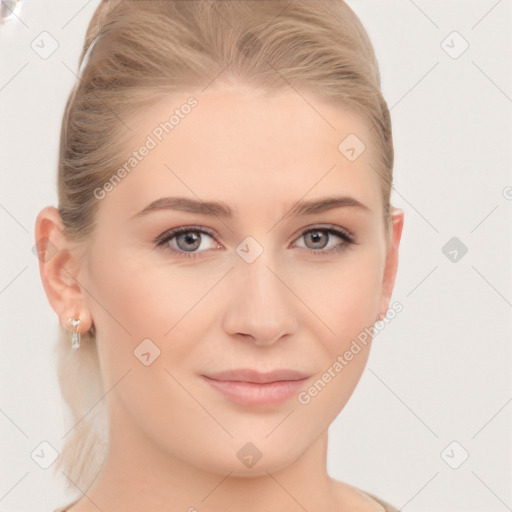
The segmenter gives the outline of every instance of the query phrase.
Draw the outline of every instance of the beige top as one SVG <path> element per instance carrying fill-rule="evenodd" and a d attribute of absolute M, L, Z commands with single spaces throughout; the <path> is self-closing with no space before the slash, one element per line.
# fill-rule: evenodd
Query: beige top
<path fill-rule="evenodd" d="M 363 493 L 367 495 L 379 504 L 384 507 L 385 511 L 388 512 L 399 512 L 399 510 L 391 505 L 381 500 L 373 495 L 368 493 Z M 55 510 L 54 512 L 66 512 L 68 508 L 69 508 L 73 505 L 79 501 L 75 499 L 75 501 L 71 503 L 64 507 Z"/>

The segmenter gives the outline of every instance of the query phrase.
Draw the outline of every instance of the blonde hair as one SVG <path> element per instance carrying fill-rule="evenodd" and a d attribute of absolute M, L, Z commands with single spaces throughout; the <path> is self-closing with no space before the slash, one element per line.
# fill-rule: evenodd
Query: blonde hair
<path fill-rule="evenodd" d="M 59 212 L 63 222 L 65 236 L 76 242 L 85 242 L 95 229 L 95 214 L 100 204 L 93 191 L 103 185 L 122 164 L 131 130 L 125 121 L 169 93 L 202 89 L 214 81 L 217 86 L 232 84 L 273 90 L 302 89 L 337 104 L 352 107 L 369 121 L 377 156 L 373 169 L 380 177 L 384 209 L 383 215 L 387 231 L 390 222 L 389 205 L 394 157 L 390 114 L 380 88 L 380 73 L 372 45 L 364 28 L 351 8 L 341 0 L 155 0 L 103 0 L 89 24 L 80 64 L 86 65 L 67 102 L 62 124 L 58 172 Z M 67 435 L 54 471 L 62 470 L 69 477 L 68 488 L 87 489 L 100 472 L 108 450 L 108 419 L 93 328 L 82 336 L 82 347 L 77 351 L 71 351 L 69 341 L 62 327 L 57 349 L 59 381 L 64 401 L 70 406 L 73 428 Z"/>

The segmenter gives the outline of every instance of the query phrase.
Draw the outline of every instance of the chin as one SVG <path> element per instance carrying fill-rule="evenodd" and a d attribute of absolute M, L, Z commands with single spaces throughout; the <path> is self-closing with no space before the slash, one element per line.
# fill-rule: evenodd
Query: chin
<path fill-rule="evenodd" d="M 276 439 L 277 442 L 270 442 L 264 439 L 259 440 L 248 433 L 243 441 L 232 440 L 210 451 L 206 446 L 201 452 L 187 458 L 188 462 L 204 470 L 226 476 L 229 472 L 232 477 L 248 478 L 253 477 L 266 477 L 270 473 L 277 472 L 294 463 L 307 450 L 307 446 L 290 445 L 284 444 Z"/>

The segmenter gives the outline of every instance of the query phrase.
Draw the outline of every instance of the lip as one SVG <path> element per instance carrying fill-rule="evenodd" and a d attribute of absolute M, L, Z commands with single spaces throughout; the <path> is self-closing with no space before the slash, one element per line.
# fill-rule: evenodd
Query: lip
<path fill-rule="evenodd" d="M 252 369 L 236 369 L 234 370 L 229 370 L 206 375 L 204 377 L 220 381 L 240 381 L 252 383 L 267 383 L 279 381 L 292 381 L 301 380 L 309 377 L 308 374 L 294 370 L 288 369 L 278 369 L 267 372 L 262 372 Z"/>
<path fill-rule="evenodd" d="M 286 369 L 279 369 L 264 373 L 250 369 L 239 369 L 226 371 L 202 376 L 207 383 L 235 403 L 241 405 L 274 407 L 282 404 L 297 394 L 304 382 L 310 376 L 302 372 Z"/>

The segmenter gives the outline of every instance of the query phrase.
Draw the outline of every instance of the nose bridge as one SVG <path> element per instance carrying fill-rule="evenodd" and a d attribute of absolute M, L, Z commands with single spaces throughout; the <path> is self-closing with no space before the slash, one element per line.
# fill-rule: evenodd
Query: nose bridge
<path fill-rule="evenodd" d="M 280 277 L 274 254 L 270 249 L 261 247 L 258 255 L 254 252 L 257 248 L 250 239 L 247 244 L 241 243 L 237 250 L 238 255 L 231 275 L 232 293 L 229 309 L 226 313 L 224 329 L 231 334 L 239 333 L 252 336 L 255 341 L 267 344 L 275 341 L 284 335 L 293 332 L 296 328 L 296 318 L 295 305 L 292 294 L 281 280 L 286 281 L 285 276 Z"/>
<path fill-rule="evenodd" d="M 243 276 L 242 280 L 246 281 L 246 289 L 252 293 L 252 300 L 258 300 L 259 305 L 270 304 L 272 300 L 277 299 L 279 295 L 283 294 L 282 284 L 274 274 L 276 265 L 270 250 L 266 250 L 254 261 L 251 263 L 240 264 L 240 271 Z M 274 272 L 270 271 L 274 268 Z"/>

